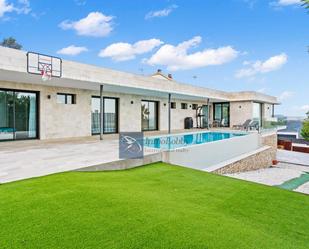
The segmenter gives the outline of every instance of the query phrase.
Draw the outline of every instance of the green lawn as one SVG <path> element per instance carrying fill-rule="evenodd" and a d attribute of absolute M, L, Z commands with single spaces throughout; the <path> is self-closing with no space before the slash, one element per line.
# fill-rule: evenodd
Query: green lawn
<path fill-rule="evenodd" d="M 190 248 L 256 248 L 260 249 L 273 248 L 309 248 L 309 196 L 304 195 L 272 187 L 265 186 L 179 167 L 159 163 L 127 171 L 90 173 L 65 173 L 7 184 L 0 185 L 0 248 L 28 249 L 35 248 L 51 249 L 84 248 L 94 249 L 129 248 L 135 249 L 148 248 L 171 248 L 175 249 Z"/>

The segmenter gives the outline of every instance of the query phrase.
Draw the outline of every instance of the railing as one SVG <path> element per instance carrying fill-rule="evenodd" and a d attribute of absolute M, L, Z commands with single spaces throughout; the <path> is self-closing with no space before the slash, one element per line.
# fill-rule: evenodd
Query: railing
<path fill-rule="evenodd" d="M 279 121 L 275 119 L 267 119 L 262 122 L 262 125 L 260 129 L 262 132 L 265 131 L 275 131 L 286 128 L 286 122 L 282 121 Z"/>

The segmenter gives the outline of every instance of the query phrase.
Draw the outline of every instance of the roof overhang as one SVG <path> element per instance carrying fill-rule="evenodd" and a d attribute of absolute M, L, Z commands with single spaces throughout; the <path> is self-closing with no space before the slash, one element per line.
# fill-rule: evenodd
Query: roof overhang
<path fill-rule="evenodd" d="M 89 90 L 95 91 L 99 91 L 100 85 L 104 85 L 104 92 L 110 92 L 127 94 L 147 96 L 162 98 L 168 98 L 168 94 L 170 93 L 173 99 L 178 99 L 196 101 L 207 102 L 208 98 L 202 96 L 191 94 L 185 94 L 175 91 L 164 91 L 148 89 L 140 87 L 132 87 L 119 85 L 115 85 L 108 83 L 88 81 L 84 81 L 73 79 L 63 78 L 53 78 L 47 81 L 43 81 L 41 76 L 27 73 L 5 70 L 0 69 L 0 81 L 28 84 L 32 84 L 48 86 L 56 87 L 71 88 Z M 221 98 L 217 98 L 209 97 L 209 101 L 213 102 L 228 101 L 227 99 Z"/>

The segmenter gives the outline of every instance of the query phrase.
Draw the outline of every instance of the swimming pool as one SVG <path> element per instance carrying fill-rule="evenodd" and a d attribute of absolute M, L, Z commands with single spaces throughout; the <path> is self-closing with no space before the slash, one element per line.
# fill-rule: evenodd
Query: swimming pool
<path fill-rule="evenodd" d="M 183 134 L 178 134 L 166 136 L 154 137 L 148 137 L 144 139 L 144 146 L 159 149 L 168 150 L 172 150 L 189 146 L 194 145 L 203 144 L 216 141 L 233 138 L 234 137 L 238 137 L 246 135 L 246 133 L 239 133 L 219 132 L 199 132 L 195 133 Z"/>

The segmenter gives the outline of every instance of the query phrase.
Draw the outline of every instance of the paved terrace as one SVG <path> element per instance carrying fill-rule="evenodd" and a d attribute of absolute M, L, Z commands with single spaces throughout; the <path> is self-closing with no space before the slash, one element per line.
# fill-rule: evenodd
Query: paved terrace
<path fill-rule="evenodd" d="M 0 183 L 8 182 L 51 174 L 61 172 L 73 170 L 83 167 L 104 163 L 118 159 L 118 140 L 110 138 L 103 141 L 87 138 L 89 139 L 77 140 L 40 141 L 36 140 L 29 141 L 7 142 L 0 143 Z"/>
<path fill-rule="evenodd" d="M 118 135 L 105 135 L 103 141 L 100 141 L 98 136 L 84 138 L 72 139 L 46 140 L 30 140 L 24 141 L 2 142 L 0 144 L 0 183 L 8 182 L 62 172 L 80 169 L 92 166 L 120 161 L 118 152 L 119 148 L 118 143 Z M 147 132 L 147 136 L 163 134 L 167 132 Z M 156 154 L 156 152 L 148 149 L 145 153 L 145 155 Z M 188 130 L 179 130 L 172 133 L 177 133 L 188 132 Z M 198 130 L 192 129 L 190 132 Z"/>
<path fill-rule="evenodd" d="M 309 194 L 309 154 L 282 150 L 277 150 L 277 158 L 280 162 L 278 165 L 271 168 L 262 169 L 253 171 L 237 173 L 233 174 L 226 174 L 229 176 L 240 179 L 259 183 L 272 186 L 278 186 L 282 188 L 291 190 L 302 193 Z"/>

